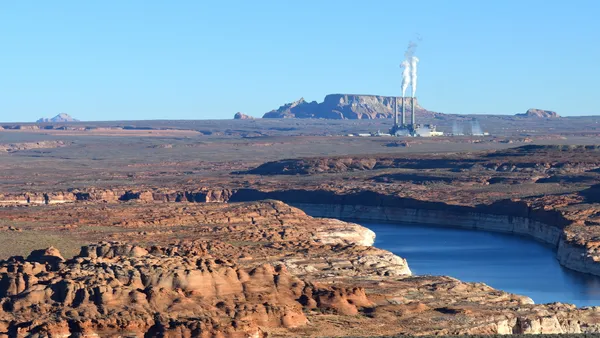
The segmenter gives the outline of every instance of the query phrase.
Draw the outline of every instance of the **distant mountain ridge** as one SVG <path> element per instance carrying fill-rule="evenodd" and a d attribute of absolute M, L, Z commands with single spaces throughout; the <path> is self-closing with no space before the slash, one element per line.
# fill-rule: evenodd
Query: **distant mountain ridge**
<path fill-rule="evenodd" d="M 339 94 L 330 94 L 325 97 L 323 103 L 317 103 L 316 101 L 308 102 L 302 98 L 298 100 L 284 105 L 276 109 L 264 114 L 263 118 L 313 118 L 336 119 L 367 119 L 390 118 L 394 116 L 394 97 L 389 96 L 369 95 Z M 415 101 L 415 111 L 417 115 L 421 115 L 425 114 L 432 115 L 441 114 L 426 110 Z M 413 99 L 408 96 L 405 100 L 405 112 L 408 119 L 411 111 L 410 105 Z M 399 97 L 397 101 L 399 115 L 401 111 L 401 100 Z"/>
<path fill-rule="evenodd" d="M 79 120 L 72 118 L 69 114 L 63 113 L 61 113 L 51 118 L 41 118 L 36 121 L 36 123 L 55 123 L 74 122 L 78 122 Z"/>

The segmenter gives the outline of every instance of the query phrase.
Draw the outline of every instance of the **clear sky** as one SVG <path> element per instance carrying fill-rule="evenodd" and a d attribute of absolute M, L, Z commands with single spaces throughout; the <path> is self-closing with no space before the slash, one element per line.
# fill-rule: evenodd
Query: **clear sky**
<path fill-rule="evenodd" d="M 30 121 L 64 112 L 82 120 L 167 119 L 212 119 L 231 118 L 237 111 L 258 116 L 285 103 L 301 98 L 320 101 L 329 93 L 397 95 L 400 87 L 400 64 L 409 41 L 420 35 L 422 39 L 415 54 L 420 58 L 417 96 L 426 109 L 450 113 L 482 113 L 513 114 L 533 107 L 554 110 L 563 115 L 600 114 L 600 0 L 497 0 L 361 1 L 339 0 L 216 1 L 186 0 L 18 1 L 0 1 L 0 121 Z"/>

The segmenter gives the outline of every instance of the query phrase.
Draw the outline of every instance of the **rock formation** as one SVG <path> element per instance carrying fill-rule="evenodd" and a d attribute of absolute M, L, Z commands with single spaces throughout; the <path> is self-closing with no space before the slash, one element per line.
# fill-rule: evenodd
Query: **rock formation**
<path fill-rule="evenodd" d="M 234 119 L 253 119 L 255 118 L 249 115 L 244 114 L 240 112 L 239 112 L 234 115 Z"/>
<path fill-rule="evenodd" d="M 0 336 L 132 336 L 263 337 L 270 335 L 287 337 L 310 336 L 354 336 L 418 334 L 570 333 L 599 331 L 596 309 L 579 309 L 563 304 L 533 305 L 529 298 L 499 291 L 481 283 L 464 283 L 449 277 L 411 276 L 405 260 L 389 252 L 368 246 L 373 241 L 373 233 L 357 225 L 336 220 L 311 218 L 298 209 L 276 201 L 221 204 L 204 203 L 112 204 L 71 204 L 58 207 L 21 208 L 22 220 L 44 219 L 46 229 L 76 218 L 87 230 L 121 221 L 116 233 L 98 232 L 100 237 L 119 237 L 121 241 L 103 241 L 83 246 L 77 255 L 69 259 L 55 248 L 37 250 L 24 257 L 13 257 L 0 262 Z"/>
<path fill-rule="evenodd" d="M 202 240 L 187 240 L 165 245 L 142 246 L 128 243 L 106 242 L 83 246 L 77 256 L 67 260 L 53 247 L 32 252 L 27 258 L 13 257 L 0 263 L 0 334 L 40 335 L 77 334 L 105 336 L 129 331 L 154 336 L 158 333 L 189 336 L 263 336 L 263 329 L 289 329 L 307 324 L 308 320 L 303 309 L 312 309 L 342 315 L 357 315 L 362 308 L 374 306 L 362 287 L 347 286 L 339 279 L 349 276 L 410 276 L 406 261 L 388 252 L 370 247 L 375 235 L 359 225 L 333 220 L 316 220 L 280 202 L 272 202 L 229 205 L 200 205 L 178 217 L 161 207 L 155 210 L 168 218 L 168 224 L 185 224 L 198 222 L 203 214 L 210 235 Z M 151 218 L 142 217 L 139 222 L 122 224 L 124 228 L 139 227 Z M 333 286 L 317 283 L 333 277 L 339 281 Z M 261 244 L 235 247 L 225 241 Z M 305 248 L 304 252 L 293 253 L 293 248 Z M 161 237 L 145 233 L 156 241 Z"/>
<path fill-rule="evenodd" d="M 73 118 L 69 115 L 65 113 L 61 113 L 51 118 L 41 118 L 36 121 L 36 123 L 57 123 L 72 122 L 76 122 L 80 120 L 78 120 Z"/>
<path fill-rule="evenodd" d="M 336 119 L 365 119 L 392 118 L 394 115 L 394 97 L 367 95 L 331 94 L 326 96 L 322 103 L 312 102 L 307 102 L 302 98 L 299 100 L 282 106 L 277 109 L 264 114 L 263 118 L 313 118 Z M 423 108 L 416 101 L 415 110 L 417 115 L 435 115 L 439 114 L 428 111 Z M 406 98 L 405 101 L 407 118 L 410 119 L 410 106 L 413 98 Z M 401 101 L 398 97 L 398 112 L 400 115 L 401 109 Z"/>
<path fill-rule="evenodd" d="M 33 334 L 76 334 L 106 336 L 125 331 L 137 332 L 142 334 L 163 332 L 196 336 L 245 334 L 258 335 L 262 332 L 258 326 L 293 327 L 306 324 L 307 320 L 297 299 L 315 288 L 289 274 L 283 266 L 263 265 L 252 268 L 241 268 L 231 261 L 215 259 L 192 253 L 180 253 L 169 248 L 152 248 L 150 253 L 145 248 L 115 243 L 101 243 L 83 248 L 80 255 L 63 263 L 52 265 L 44 264 L 30 258 L 24 261 L 13 259 L 1 263 L 2 283 L 0 294 L 3 309 L 0 313 L 0 325 L 8 328 L 4 333 Z"/>
<path fill-rule="evenodd" d="M 528 110 L 524 113 L 521 113 L 515 114 L 515 116 L 522 117 L 545 118 L 557 118 L 561 117 L 556 112 L 547 110 L 535 109 L 533 108 Z"/>

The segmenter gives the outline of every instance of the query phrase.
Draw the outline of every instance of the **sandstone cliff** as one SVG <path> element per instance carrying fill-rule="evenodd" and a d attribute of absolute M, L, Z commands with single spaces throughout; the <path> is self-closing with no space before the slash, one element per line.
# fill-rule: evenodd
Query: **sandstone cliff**
<path fill-rule="evenodd" d="M 302 98 L 299 100 L 282 106 L 277 109 L 264 114 L 263 118 L 314 118 L 337 119 L 363 119 L 392 118 L 394 115 L 394 97 L 370 95 L 331 94 L 326 96 L 322 103 L 312 102 L 307 102 Z M 415 102 L 415 110 L 417 115 L 434 115 L 439 114 L 428 111 Z M 407 118 L 410 119 L 410 106 L 413 98 L 406 98 L 405 101 Z M 401 111 L 401 100 L 397 100 L 399 115 Z"/>

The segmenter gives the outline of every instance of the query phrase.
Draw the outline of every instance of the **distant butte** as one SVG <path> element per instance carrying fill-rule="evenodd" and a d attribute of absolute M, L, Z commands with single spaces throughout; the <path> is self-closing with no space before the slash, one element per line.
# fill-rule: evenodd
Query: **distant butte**
<path fill-rule="evenodd" d="M 254 119 L 254 117 L 244 114 L 240 112 L 239 112 L 234 115 L 234 119 Z"/>
<path fill-rule="evenodd" d="M 526 111 L 528 112 L 517 114 L 514 115 L 516 116 L 521 117 L 525 117 L 546 118 L 557 118 L 561 117 L 556 112 L 547 110 L 535 109 L 530 109 Z"/>
<path fill-rule="evenodd" d="M 317 103 L 316 101 L 308 102 L 302 98 L 297 101 L 283 105 L 277 109 L 266 113 L 262 118 L 312 118 L 335 119 L 367 119 L 392 118 L 394 114 L 394 97 L 390 96 L 366 95 L 336 94 L 330 94 L 325 97 L 323 103 Z M 415 102 L 416 115 L 426 116 L 435 116 L 442 114 L 429 111 L 425 109 Z M 405 100 L 407 115 L 410 111 L 410 106 L 412 98 L 408 97 Z M 398 107 L 398 113 L 402 112 L 400 96 L 397 101 Z"/>
<path fill-rule="evenodd" d="M 36 121 L 36 123 L 56 123 L 73 122 L 77 122 L 80 120 L 75 119 L 68 114 L 64 113 L 61 113 L 51 118 L 41 118 Z"/>

